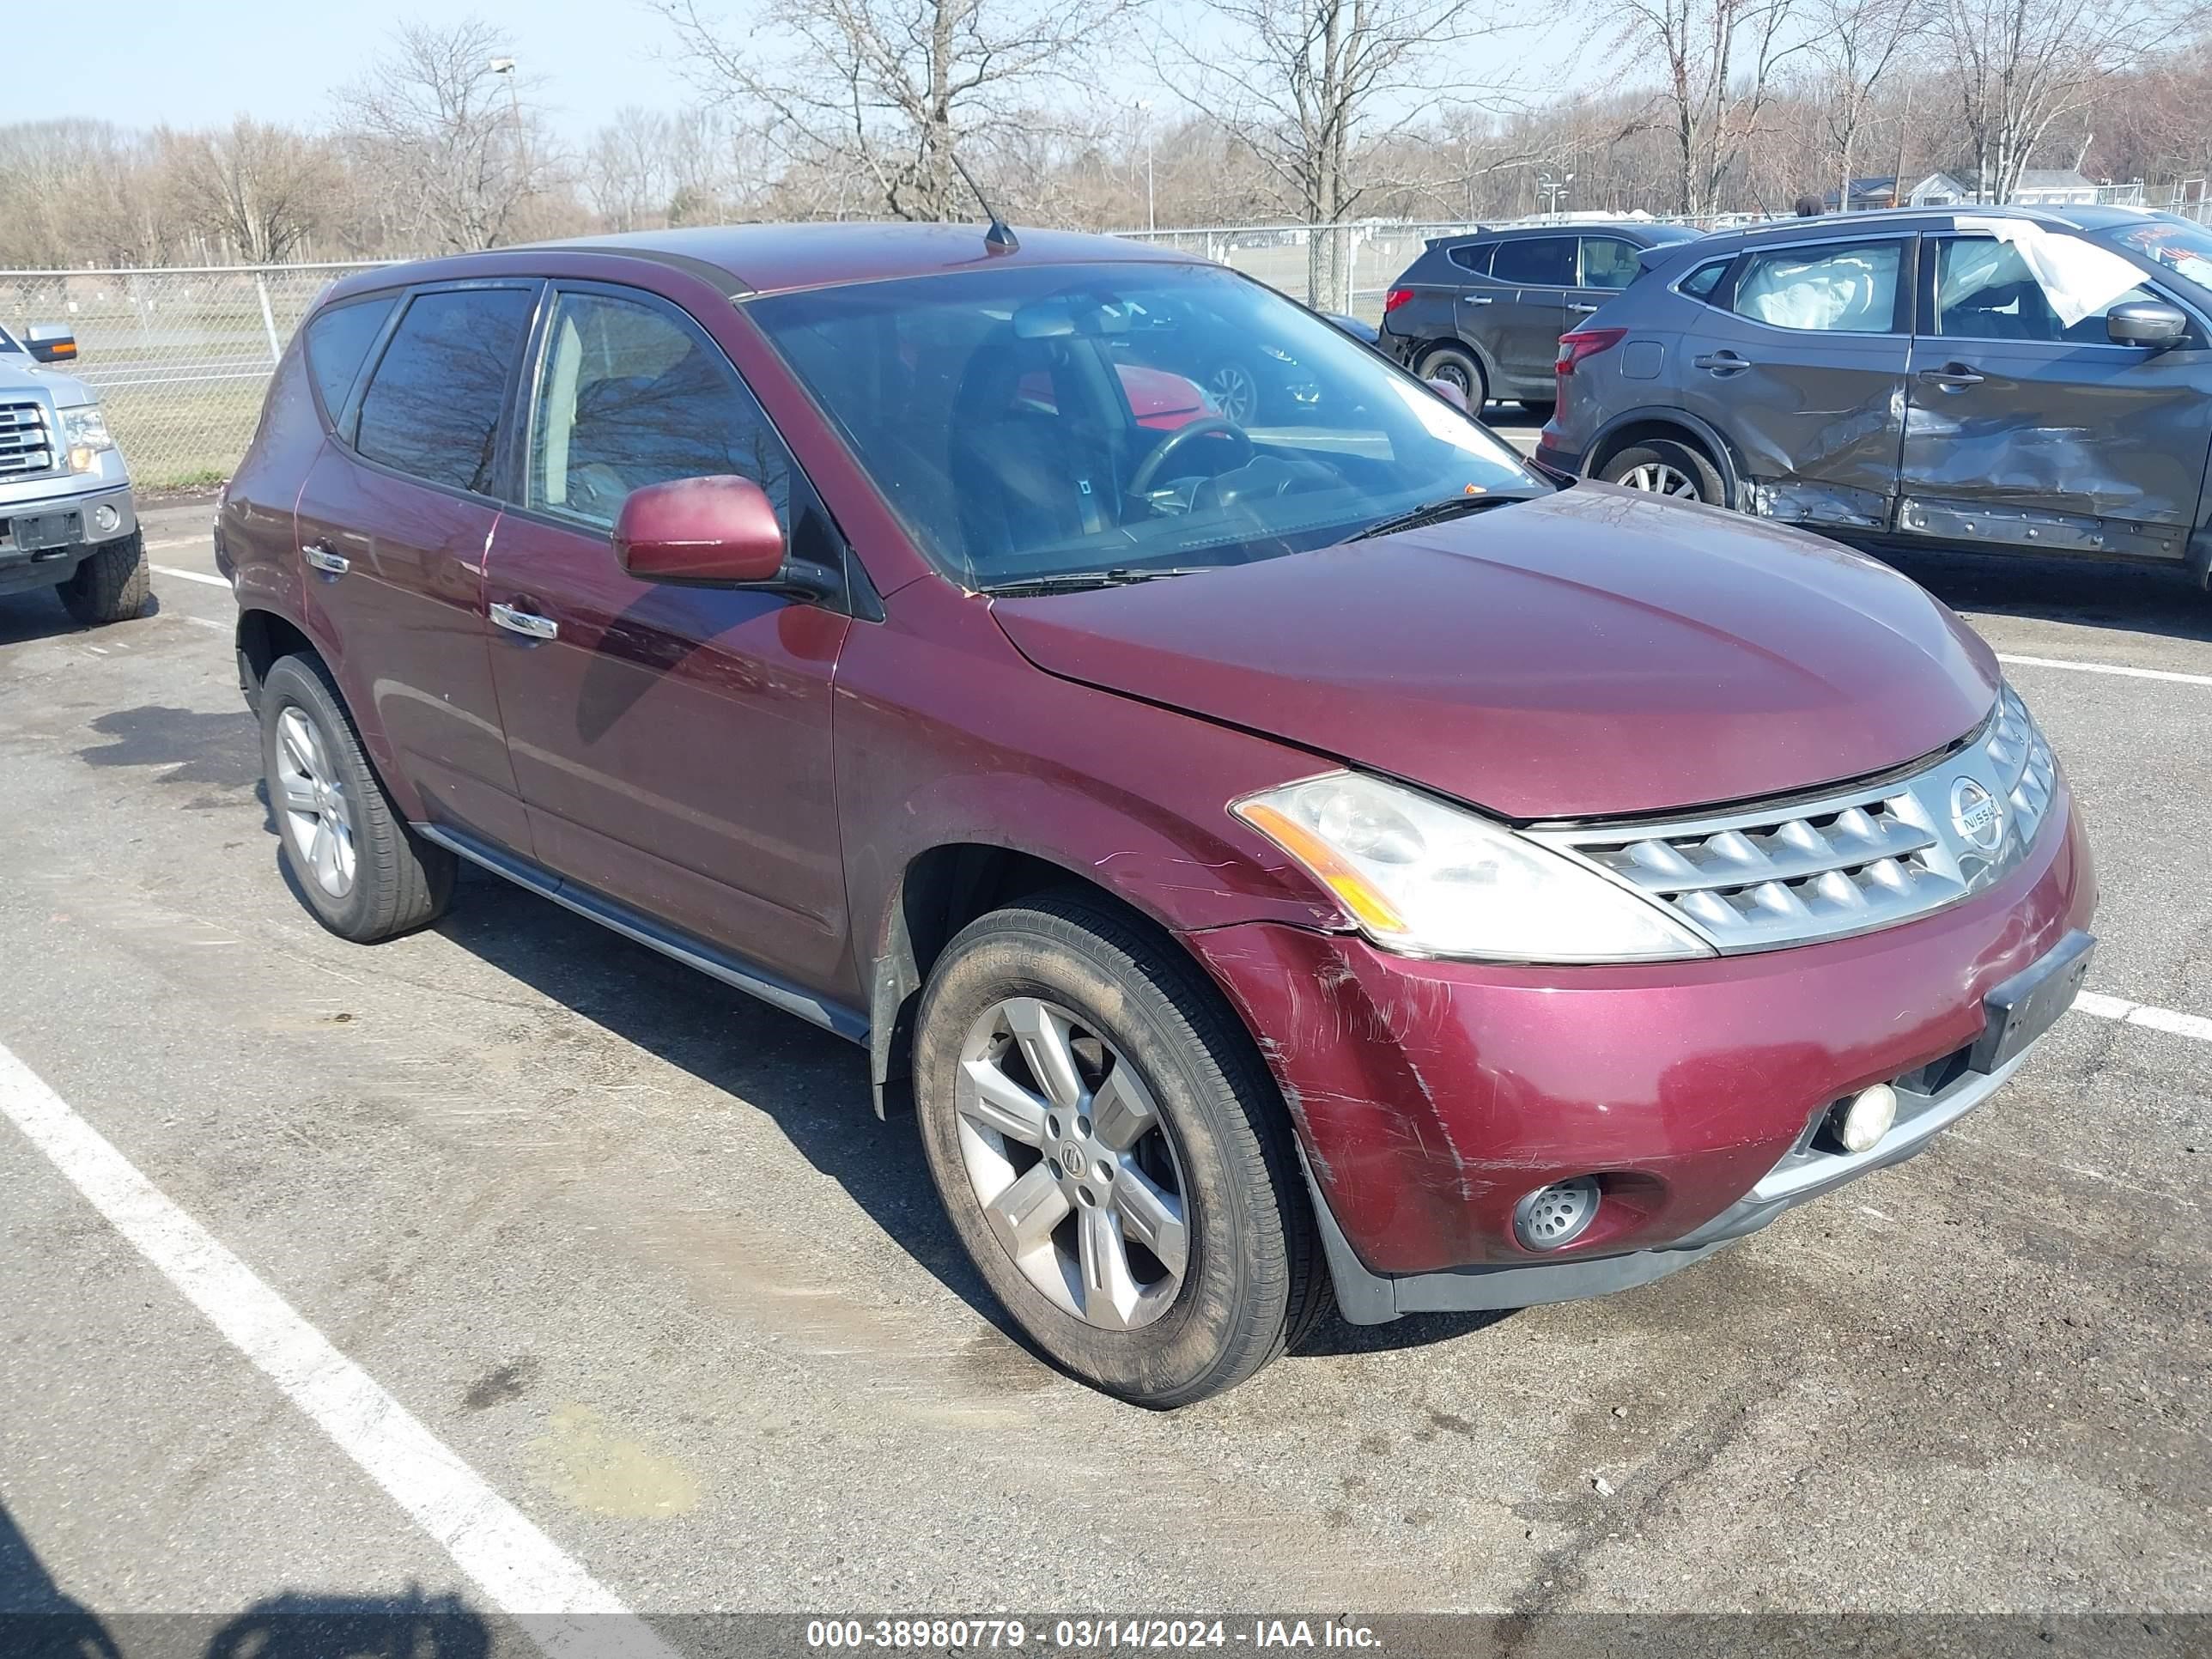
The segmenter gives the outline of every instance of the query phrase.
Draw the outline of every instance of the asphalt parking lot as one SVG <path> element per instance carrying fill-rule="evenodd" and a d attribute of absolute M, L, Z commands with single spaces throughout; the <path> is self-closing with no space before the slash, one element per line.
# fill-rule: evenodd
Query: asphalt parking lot
<path fill-rule="evenodd" d="M 874 1122 L 861 1053 L 473 870 L 436 928 L 370 951 L 326 936 L 286 889 L 230 656 L 231 596 L 214 574 L 204 504 L 148 514 L 158 608 L 139 622 L 87 634 L 47 594 L 0 600 L 0 1042 L 609 1595 L 685 1648 L 672 1614 L 698 1611 L 1519 1609 L 1536 1622 L 1583 1609 L 2175 1613 L 2212 1610 L 2206 1176 L 2212 1146 L 2212 902 L 2201 809 L 2212 794 L 2212 599 L 2162 572 L 1957 558 L 1910 566 L 2004 653 L 2072 775 L 2104 882 L 2094 1013 L 2070 1014 L 2011 1087 L 1926 1152 L 1672 1279 L 1599 1302 L 1358 1328 L 1339 1323 L 1231 1395 L 1169 1416 L 1138 1413 L 1058 1377 L 1007 1337 L 938 1211 L 911 1124 Z M 0 1126 L 0 1595 L 102 1626 L 121 1652 L 166 1650 L 156 1615 L 420 1604 L 466 1620 L 484 1599 L 439 1541 L 210 1324 L 25 1136 Z"/>

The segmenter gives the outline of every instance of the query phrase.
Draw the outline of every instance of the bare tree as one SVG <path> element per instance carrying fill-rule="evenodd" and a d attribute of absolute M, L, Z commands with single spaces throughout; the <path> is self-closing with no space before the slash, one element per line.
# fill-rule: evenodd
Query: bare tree
<path fill-rule="evenodd" d="M 902 219 L 939 221 L 969 216 L 971 199 L 953 164 L 962 140 L 1018 121 L 1025 100 L 1052 83 L 1073 84 L 1096 42 L 1115 26 L 1137 0 L 775 0 L 737 32 L 690 0 L 653 0 L 672 27 L 697 85 L 716 100 L 760 111 L 768 133 L 789 164 L 816 177 L 861 185 L 836 204 L 837 212 L 888 212 Z"/>
<path fill-rule="evenodd" d="M 327 144 L 308 135 L 240 117 L 225 131 L 161 135 L 179 216 L 198 228 L 240 262 L 253 264 L 277 263 L 294 257 L 310 235 L 333 179 L 334 166 Z"/>
<path fill-rule="evenodd" d="M 580 179 L 587 201 L 606 230 L 625 232 L 665 223 L 677 195 L 686 138 L 677 117 L 634 106 L 618 111 L 613 121 L 601 127 L 583 157 Z"/>
<path fill-rule="evenodd" d="M 392 50 L 340 97 L 352 123 L 379 149 L 394 186 L 418 210 L 420 232 L 445 249 L 481 249 L 509 239 L 521 209 L 550 184 L 554 158 L 514 86 L 511 59 L 506 75 L 492 67 L 501 40 L 483 20 L 470 17 L 443 27 L 409 23 L 395 32 Z"/>
<path fill-rule="evenodd" d="M 1729 170 L 1759 130 L 1761 116 L 1777 88 L 1777 69 L 1801 43 L 1790 32 L 1796 0 L 1627 0 L 1621 39 L 1630 50 L 1656 57 L 1662 77 L 1659 101 L 1663 120 L 1674 138 L 1676 211 L 1692 216 L 1712 211 Z"/>
<path fill-rule="evenodd" d="M 1808 17 L 1809 52 L 1820 67 L 1814 84 L 1823 129 L 1839 164 L 1839 208 L 1850 211 L 1856 146 L 1863 133 L 1877 89 L 1911 43 L 1928 33 L 1930 21 L 1922 0 L 1814 0 Z M 1901 193 L 1905 182 L 1899 178 L 1893 188 Z"/>
<path fill-rule="evenodd" d="M 1945 0 L 1941 25 L 1972 159 L 1977 193 L 1984 200 L 2008 200 L 2039 145 L 2057 122 L 2089 108 L 2112 76 L 2168 40 L 2176 24 L 2158 0 Z"/>
<path fill-rule="evenodd" d="M 1374 181 L 1360 177 L 1357 164 L 1430 111 L 1463 56 L 1455 50 L 1498 27 L 1481 0 L 1197 0 L 1214 27 L 1176 32 L 1158 52 L 1157 70 L 1178 94 L 1224 125 L 1268 170 L 1304 225 L 1318 229 L 1343 223 Z M 1349 245 L 1342 234 L 1310 231 L 1308 240 L 1309 302 L 1340 310 L 1350 307 Z"/>

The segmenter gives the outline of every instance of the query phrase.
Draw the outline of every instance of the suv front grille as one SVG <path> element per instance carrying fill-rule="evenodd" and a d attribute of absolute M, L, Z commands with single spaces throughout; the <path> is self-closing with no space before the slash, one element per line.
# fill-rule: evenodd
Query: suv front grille
<path fill-rule="evenodd" d="M 51 471 L 54 464 L 54 453 L 44 404 L 39 401 L 0 402 L 0 477 Z"/>
<path fill-rule="evenodd" d="M 1992 884 L 2026 858 L 2057 788 L 2056 761 L 2023 703 L 2008 685 L 1986 723 L 1966 743 L 1915 773 L 1821 797 L 1694 818 L 1644 823 L 1530 830 L 1531 836 L 1656 901 L 1723 954 L 1765 950 L 1872 931 L 1921 916 Z"/>

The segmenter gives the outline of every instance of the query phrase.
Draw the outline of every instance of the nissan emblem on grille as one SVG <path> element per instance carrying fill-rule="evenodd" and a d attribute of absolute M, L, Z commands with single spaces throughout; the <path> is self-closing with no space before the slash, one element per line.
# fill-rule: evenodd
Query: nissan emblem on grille
<path fill-rule="evenodd" d="M 1996 851 L 2002 842 L 2003 830 L 2002 809 L 1995 798 L 1978 782 L 1969 777 L 1960 777 L 1952 786 L 1950 800 L 1953 824 L 1966 841 L 1984 851 Z"/>

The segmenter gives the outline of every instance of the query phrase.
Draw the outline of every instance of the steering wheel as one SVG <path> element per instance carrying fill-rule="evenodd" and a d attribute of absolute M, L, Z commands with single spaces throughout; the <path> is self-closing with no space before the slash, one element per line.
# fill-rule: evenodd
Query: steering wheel
<path fill-rule="evenodd" d="M 1242 450 L 1236 465 L 1240 466 L 1250 462 L 1255 452 L 1251 438 L 1244 429 L 1222 416 L 1205 415 L 1169 433 L 1157 448 L 1141 463 L 1128 486 L 1128 494 L 1139 498 L 1146 495 L 1170 458 L 1186 445 L 1209 435 L 1230 437 Z"/>

